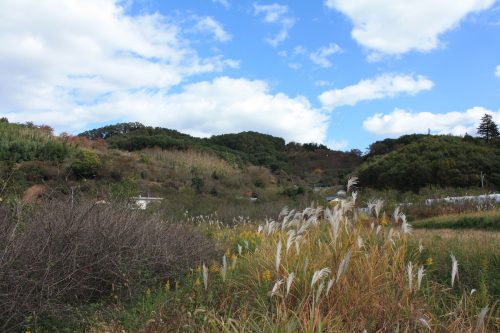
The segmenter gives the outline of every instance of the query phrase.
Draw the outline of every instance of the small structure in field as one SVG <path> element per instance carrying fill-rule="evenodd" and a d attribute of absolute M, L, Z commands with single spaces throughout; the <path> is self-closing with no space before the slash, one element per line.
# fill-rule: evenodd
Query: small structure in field
<path fill-rule="evenodd" d="M 139 197 L 132 197 L 130 198 L 131 202 L 131 207 L 135 209 L 138 209 L 143 210 L 147 209 L 148 205 L 153 202 L 159 202 L 163 200 L 165 198 L 157 197 L 149 197 L 151 196 L 144 197 L 141 195 L 137 196 Z"/>
<path fill-rule="evenodd" d="M 443 203 L 458 204 L 466 202 L 484 203 L 489 202 L 500 202 L 500 193 L 491 193 L 493 194 L 488 194 L 473 196 L 450 197 L 441 198 L 439 199 L 428 199 L 425 201 L 427 205 L 431 205 L 435 203 Z"/>
<path fill-rule="evenodd" d="M 346 191 L 342 190 L 338 190 L 336 194 L 332 195 L 329 195 L 325 197 L 325 200 L 330 203 L 337 202 L 338 202 L 343 198 L 345 198 L 347 194 Z"/>

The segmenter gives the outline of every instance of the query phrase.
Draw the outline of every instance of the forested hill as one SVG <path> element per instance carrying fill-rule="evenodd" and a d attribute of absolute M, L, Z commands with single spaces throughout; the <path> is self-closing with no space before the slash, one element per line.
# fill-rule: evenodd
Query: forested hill
<path fill-rule="evenodd" d="M 157 127 L 149 127 L 136 122 L 116 124 L 84 132 L 78 135 L 92 140 L 99 139 L 104 139 L 111 148 L 133 151 L 155 147 L 166 149 L 186 150 L 191 149 L 212 152 L 230 162 L 234 162 L 238 164 L 250 164 L 268 167 L 274 172 L 282 172 L 315 182 L 329 182 L 345 175 L 361 164 L 362 160 L 360 154 L 335 151 L 330 150 L 325 146 L 312 143 L 302 145 L 295 143 L 286 144 L 284 139 L 265 134 L 250 131 L 234 134 L 215 135 L 209 138 L 198 138 L 173 130 Z M 311 178 L 315 169 L 318 174 L 318 169 L 327 171 Z M 299 156 L 308 159 L 308 163 L 298 159 Z"/>
<path fill-rule="evenodd" d="M 267 168 L 284 183 L 310 187 L 314 185 L 330 186 L 344 183 L 349 175 L 359 175 L 360 186 L 380 189 L 391 188 L 404 191 L 409 190 L 417 191 L 423 187 L 431 185 L 447 187 L 478 187 L 481 183 L 481 174 L 485 175 L 485 185 L 490 189 L 500 189 L 500 144 L 498 139 L 488 141 L 470 136 L 461 137 L 425 135 L 406 135 L 396 139 L 390 139 L 374 142 L 363 157 L 359 149 L 348 152 L 333 151 L 322 145 L 313 143 L 301 144 L 292 142 L 287 143 L 281 138 L 255 132 L 246 132 L 213 136 L 209 138 L 197 138 L 174 130 L 157 127 L 149 127 L 139 123 L 125 123 L 107 126 L 84 132 L 75 137 L 63 135 L 54 136 L 50 127 L 30 124 L 11 124 L 6 120 L 0 122 L 0 157 L 6 176 L 14 167 L 23 172 L 19 177 L 20 183 L 33 184 L 40 178 L 47 181 L 65 174 L 80 178 L 98 178 L 104 180 L 112 176 L 119 180 L 130 176 L 135 167 L 141 169 L 141 177 L 153 181 L 161 178 L 163 165 L 159 162 L 153 165 L 159 170 L 150 171 L 142 170 L 150 158 L 152 148 L 160 148 L 167 152 L 193 152 L 200 156 L 215 156 L 232 166 L 243 170 L 250 166 L 262 166 Z M 126 163 L 117 161 L 121 158 L 127 158 L 131 164 L 125 168 Z M 125 154 L 119 150 L 134 151 L 134 154 Z"/>
<path fill-rule="evenodd" d="M 468 136 L 463 137 L 424 135 L 410 135 L 395 139 L 388 139 L 376 142 L 370 146 L 370 150 L 366 156 L 366 160 L 357 172 L 362 186 L 377 188 L 393 188 L 401 190 L 416 190 L 429 185 L 434 185 L 446 187 L 462 187 L 481 186 L 481 173 L 485 174 L 486 184 L 490 187 L 500 188 L 500 145 L 498 141 L 488 143 L 481 139 Z"/>

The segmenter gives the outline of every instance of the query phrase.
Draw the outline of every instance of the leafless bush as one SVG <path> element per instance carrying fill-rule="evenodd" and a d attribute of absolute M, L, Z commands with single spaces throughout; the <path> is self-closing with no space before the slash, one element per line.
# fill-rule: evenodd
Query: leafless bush
<path fill-rule="evenodd" d="M 214 254 L 216 248 L 208 239 L 185 226 L 165 222 L 118 204 L 97 205 L 85 200 L 77 202 L 54 200 L 40 205 L 32 209 L 0 207 L 0 331 L 18 330 L 27 316 L 59 315 L 76 305 L 99 300 L 112 294 L 132 295 L 137 289 L 160 284 L 179 277 L 190 267 Z"/>

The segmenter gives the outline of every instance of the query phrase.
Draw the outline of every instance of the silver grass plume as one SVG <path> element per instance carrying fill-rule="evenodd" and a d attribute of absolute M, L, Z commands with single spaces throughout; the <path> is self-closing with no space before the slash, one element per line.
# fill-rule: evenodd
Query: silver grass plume
<path fill-rule="evenodd" d="M 347 192 L 349 192 L 349 191 L 353 185 L 354 187 L 358 182 L 358 178 L 356 177 L 351 177 L 348 179 L 347 188 Z"/>
<path fill-rule="evenodd" d="M 451 279 L 451 283 L 452 287 L 453 287 L 455 279 L 458 275 L 458 262 L 453 254 L 450 255 L 450 256 L 452 260 L 452 266 Z"/>
<path fill-rule="evenodd" d="M 410 292 L 412 292 L 413 280 L 413 269 L 412 262 L 410 261 L 407 266 L 408 282 Z"/>
<path fill-rule="evenodd" d="M 401 226 L 401 230 L 403 234 L 409 234 L 411 233 L 413 229 L 411 225 L 407 222 L 406 215 L 402 213 L 400 213 L 399 216 L 402 222 Z"/>
<path fill-rule="evenodd" d="M 319 270 L 315 271 L 311 280 L 311 288 L 320 280 L 321 280 L 327 277 L 331 272 L 330 268 L 326 267 Z"/>
<path fill-rule="evenodd" d="M 374 209 L 376 204 L 374 200 L 375 199 L 370 199 L 367 203 L 368 212 L 371 213 Z"/>
<path fill-rule="evenodd" d="M 336 281 L 340 281 L 339 280 L 347 266 L 349 262 L 351 255 L 351 251 L 348 251 L 344 256 L 339 266 L 336 277 Z"/>
<path fill-rule="evenodd" d="M 316 292 L 315 303 L 318 303 L 320 297 L 324 288 L 324 282 L 322 281 L 319 285 L 317 290 Z"/>
<path fill-rule="evenodd" d="M 202 268 L 203 281 L 205 289 L 206 291 L 208 287 L 208 269 L 205 264 L 206 263 L 203 263 Z"/>
<path fill-rule="evenodd" d="M 421 286 L 422 279 L 425 274 L 425 271 L 424 266 L 420 266 L 417 273 L 417 290 L 419 290 Z"/>
<path fill-rule="evenodd" d="M 223 282 L 225 282 L 226 278 L 227 270 L 227 258 L 225 254 L 223 257 L 223 262 L 221 270 L 221 274 Z"/>
<path fill-rule="evenodd" d="M 283 279 L 279 279 L 281 280 L 276 281 L 273 287 L 271 292 L 271 296 L 273 296 L 277 294 L 279 290 L 281 285 L 284 283 Z"/>
<path fill-rule="evenodd" d="M 473 332 L 477 333 L 480 332 L 484 322 L 484 320 L 489 309 L 488 305 L 486 305 L 486 306 L 482 308 L 478 316 L 478 318 L 476 324 L 475 331 Z"/>
<path fill-rule="evenodd" d="M 335 281 L 335 277 L 334 277 L 330 279 L 329 280 L 327 286 L 326 295 L 328 295 L 330 290 L 332 287 Z"/>
<path fill-rule="evenodd" d="M 359 249 L 363 248 L 364 242 L 363 243 L 363 238 L 360 236 L 358 236 L 357 240 L 357 244 Z"/>
<path fill-rule="evenodd" d="M 431 328 L 428 322 L 425 318 L 419 318 L 419 322 L 429 330 L 431 330 Z"/>
<path fill-rule="evenodd" d="M 395 223 L 398 223 L 399 218 L 400 208 L 401 207 L 397 206 L 396 207 L 394 210 L 392 215 Z"/>
<path fill-rule="evenodd" d="M 279 214 L 278 219 L 279 219 L 287 215 L 288 215 L 289 211 L 288 207 L 286 206 L 284 207 L 283 208 Z"/>
<path fill-rule="evenodd" d="M 288 295 L 295 276 L 295 273 L 293 272 L 289 274 L 286 280 L 286 295 Z"/>
<path fill-rule="evenodd" d="M 282 244 L 280 239 L 277 245 L 276 255 L 275 260 L 275 264 L 276 272 L 279 273 L 280 264 L 281 260 L 281 252 Z"/>
<path fill-rule="evenodd" d="M 334 210 L 334 212 L 328 215 L 328 219 L 331 226 L 332 232 L 332 240 L 334 244 L 334 246 L 338 237 L 338 233 L 340 224 L 341 214 L 339 210 Z"/>
<path fill-rule="evenodd" d="M 420 254 L 421 254 L 424 248 L 422 243 L 422 239 L 419 239 L 419 243 L 418 248 Z"/>
<path fill-rule="evenodd" d="M 288 236 L 286 246 L 286 256 L 288 256 L 289 250 L 291 246 L 295 239 L 295 231 L 293 230 L 289 230 L 288 232 Z"/>
<path fill-rule="evenodd" d="M 303 236 L 299 235 L 295 237 L 295 241 L 294 242 L 297 256 L 300 252 L 300 246 L 302 237 Z"/>
<path fill-rule="evenodd" d="M 384 204 L 384 201 L 380 199 L 378 199 L 375 201 L 375 205 L 374 208 L 377 219 L 378 219 L 382 208 Z"/>
<path fill-rule="evenodd" d="M 309 261 L 308 257 L 307 256 L 304 260 L 303 273 L 303 274 L 305 277 L 307 272 Z"/>

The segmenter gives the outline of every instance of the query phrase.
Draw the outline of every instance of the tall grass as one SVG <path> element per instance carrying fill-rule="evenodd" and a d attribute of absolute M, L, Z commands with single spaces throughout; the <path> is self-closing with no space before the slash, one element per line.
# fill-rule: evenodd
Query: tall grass
<path fill-rule="evenodd" d="M 426 243 L 420 248 L 412 246 L 411 228 L 403 214 L 397 212 L 389 219 L 390 213 L 382 212 L 381 204 L 371 216 L 359 216 L 356 211 L 356 194 L 332 208 L 310 207 L 300 211 L 284 209 L 276 219 L 269 219 L 257 227 L 248 223 L 228 228 L 219 223 L 202 226 L 207 230 L 212 230 L 212 235 L 228 248 L 226 255 L 233 264 L 229 266 L 217 262 L 205 263 L 188 276 L 177 296 L 166 296 L 170 303 L 165 302 L 156 312 L 154 324 L 144 324 L 142 331 L 227 332 L 402 332 L 442 331 L 447 332 L 475 332 L 498 331 L 498 302 L 491 298 L 485 305 L 460 282 L 463 277 L 461 255 L 454 252 L 458 261 L 453 265 L 447 252 L 446 281 L 433 281 L 433 267 L 425 255 Z M 452 271 L 458 271 L 457 281 L 450 282 Z M 226 267 L 221 275 L 221 266 Z"/>
<path fill-rule="evenodd" d="M 215 174 L 230 176 L 234 176 L 239 173 L 239 169 L 213 154 L 205 152 L 192 150 L 185 151 L 177 150 L 164 150 L 157 148 L 154 149 L 147 149 L 142 151 L 143 158 L 151 158 L 162 163 L 166 163 L 169 167 L 174 169 L 179 168 L 190 170 L 194 170 L 201 173 L 210 175 Z"/>

